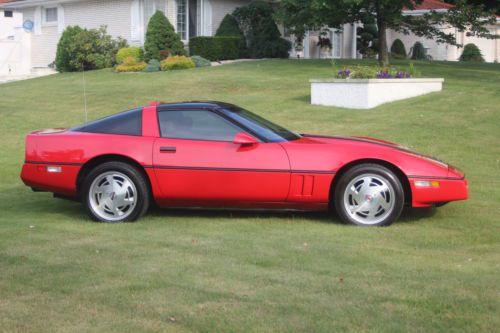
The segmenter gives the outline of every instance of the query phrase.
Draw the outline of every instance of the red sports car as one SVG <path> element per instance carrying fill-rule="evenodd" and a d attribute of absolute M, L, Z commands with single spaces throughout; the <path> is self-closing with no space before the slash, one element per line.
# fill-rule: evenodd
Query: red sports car
<path fill-rule="evenodd" d="M 436 159 L 418 154 L 403 147 L 386 141 L 361 137 L 299 135 L 234 105 L 218 102 L 190 102 L 173 104 L 154 104 L 120 113 L 70 129 L 52 129 L 33 132 L 26 137 L 26 156 L 21 175 L 22 180 L 35 191 L 53 191 L 54 196 L 82 200 L 91 219 L 104 222 L 134 221 L 146 213 L 153 200 L 158 206 L 179 207 L 254 208 L 315 210 L 327 210 L 333 207 L 343 221 L 362 226 L 387 226 L 399 217 L 404 206 L 427 207 L 468 198 L 468 185 L 463 173 L 457 169 Z"/>

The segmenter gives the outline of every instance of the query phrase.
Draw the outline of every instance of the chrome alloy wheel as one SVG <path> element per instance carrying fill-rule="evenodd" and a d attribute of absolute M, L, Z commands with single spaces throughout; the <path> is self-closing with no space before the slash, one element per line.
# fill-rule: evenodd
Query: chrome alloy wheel
<path fill-rule="evenodd" d="M 90 187 L 89 194 L 89 202 L 94 213 L 103 219 L 114 222 L 123 220 L 129 216 L 133 211 L 137 201 L 137 192 L 136 187 L 129 177 L 122 173 L 114 171 L 110 171 L 101 174 L 95 178 Z"/>
<path fill-rule="evenodd" d="M 370 225 L 376 224 L 384 220 L 393 211 L 395 204 L 395 192 L 393 187 L 389 181 L 381 175 L 375 174 L 362 174 L 351 180 L 347 186 L 344 193 L 344 206 L 346 211 L 352 219 L 361 224 Z"/>

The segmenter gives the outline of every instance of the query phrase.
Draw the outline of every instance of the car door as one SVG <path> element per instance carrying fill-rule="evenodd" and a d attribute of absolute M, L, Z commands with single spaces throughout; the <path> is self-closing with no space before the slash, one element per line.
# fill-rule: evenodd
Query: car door
<path fill-rule="evenodd" d="M 253 144 L 237 144 L 233 142 L 236 134 L 244 132 L 242 128 L 214 110 L 159 109 L 158 114 L 160 137 L 154 142 L 153 155 L 153 164 L 159 185 L 164 199 L 191 201 L 199 203 L 201 201 L 225 201 L 284 202 L 288 194 L 290 181 L 290 170 L 289 161 L 285 151 L 279 143 L 268 143 L 257 141 Z"/>

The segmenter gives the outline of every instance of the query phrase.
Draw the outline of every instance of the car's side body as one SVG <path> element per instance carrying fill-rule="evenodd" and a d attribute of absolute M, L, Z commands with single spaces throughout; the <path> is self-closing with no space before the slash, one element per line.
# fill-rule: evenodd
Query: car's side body
<path fill-rule="evenodd" d="M 333 185 L 337 176 L 345 172 L 348 168 L 361 163 L 378 163 L 392 170 L 399 178 L 404 187 L 407 204 L 416 207 L 426 207 L 433 204 L 466 199 L 468 195 L 467 183 L 462 172 L 446 164 L 417 154 L 397 145 L 385 141 L 356 137 L 330 137 L 305 135 L 296 140 L 276 142 L 266 142 L 244 124 L 239 124 L 230 119 L 245 133 L 258 139 L 258 143 L 250 145 L 240 144 L 230 141 L 193 140 L 163 137 L 159 116 L 160 111 L 193 110 L 207 110 L 221 117 L 230 117 L 225 103 L 201 103 L 161 104 L 154 103 L 141 109 L 141 135 L 127 135 L 96 133 L 74 130 L 49 130 L 33 132 L 26 138 L 26 156 L 21 175 L 25 184 L 37 190 L 53 192 L 62 196 L 78 198 L 84 176 L 93 166 L 102 161 L 117 159 L 130 163 L 140 168 L 147 177 L 154 200 L 161 206 L 231 207 L 250 208 L 285 208 L 311 210 L 326 210 L 331 200 Z M 419 181 L 427 181 L 439 186 L 417 186 Z"/>

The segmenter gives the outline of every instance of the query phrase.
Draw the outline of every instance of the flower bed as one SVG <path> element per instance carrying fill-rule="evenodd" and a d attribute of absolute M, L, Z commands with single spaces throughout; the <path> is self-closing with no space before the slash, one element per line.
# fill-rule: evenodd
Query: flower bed
<path fill-rule="evenodd" d="M 316 79 L 310 80 L 311 86 L 311 104 L 317 105 L 361 109 L 369 109 L 386 103 L 418 96 L 442 90 L 442 84 L 445 79 L 437 78 L 413 78 L 418 75 L 412 65 L 409 70 L 404 70 L 392 68 L 377 68 L 365 66 L 356 66 L 351 68 L 344 68 L 340 70 L 335 69 L 336 78 L 332 79 Z"/>

